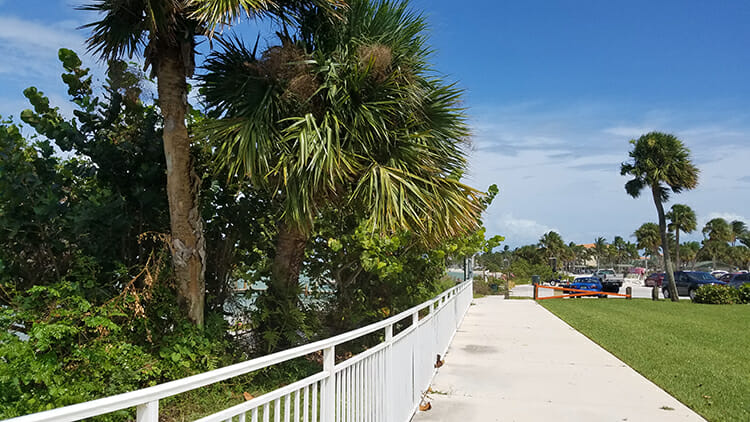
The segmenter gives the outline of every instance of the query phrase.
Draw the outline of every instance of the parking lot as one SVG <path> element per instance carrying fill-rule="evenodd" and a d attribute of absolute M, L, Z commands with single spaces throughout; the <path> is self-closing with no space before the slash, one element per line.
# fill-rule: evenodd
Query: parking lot
<path fill-rule="evenodd" d="M 632 298 L 651 298 L 652 288 L 630 282 L 626 282 L 620 290 L 619 293 L 624 295 L 627 286 L 632 287 Z M 533 287 L 529 284 L 524 285 L 518 285 L 511 290 L 511 296 L 518 297 L 533 297 Z M 558 295 L 562 292 L 550 289 L 540 288 L 538 292 L 538 297 L 544 297 Z M 662 299 L 664 298 L 660 289 L 659 294 L 659 298 Z M 612 298 L 624 298 L 619 296 L 609 296 Z"/>

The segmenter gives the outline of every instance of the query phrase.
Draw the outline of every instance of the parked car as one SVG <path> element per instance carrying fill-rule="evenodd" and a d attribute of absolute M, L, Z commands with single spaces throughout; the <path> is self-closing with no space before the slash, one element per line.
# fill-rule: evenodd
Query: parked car
<path fill-rule="evenodd" d="M 590 276 L 592 277 L 579 277 L 575 278 L 572 282 L 561 285 L 564 287 L 575 289 L 584 290 L 595 292 L 599 292 L 603 291 L 602 286 L 601 280 L 597 277 Z M 564 294 L 569 294 L 582 293 L 580 292 L 570 291 L 564 290 Z"/>
<path fill-rule="evenodd" d="M 602 290 L 606 292 L 618 293 L 620 288 L 623 283 L 623 279 L 617 275 L 613 269 L 600 269 L 593 273 L 593 276 L 599 278 L 601 281 L 602 286 Z"/>
<path fill-rule="evenodd" d="M 676 271 L 674 274 L 678 295 L 684 296 L 685 295 L 689 296 L 692 301 L 695 297 L 695 293 L 700 286 L 713 284 L 716 285 L 724 285 L 728 284 L 718 280 L 709 273 L 696 271 Z M 664 297 L 669 298 L 669 292 L 666 283 L 663 283 L 662 290 Z"/>
<path fill-rule="evenodd" d="M 735 288 L 739 288 L 743 285 L 746 284 L 750 284 L 750 273 L 738 273 L 733 275 L 732 279 L 728 281 L 729 285 Z"/>
<path fill-rule="evenodd" d="M 723 270 L 715 270 L 711 272 L 711 275 L 718 279 L 724 275 L 729 273 L 728 272 Z"/>
<path fill-rule="evenodd" d="M 715 278 L 717 278 L 720 281 L 727 283 L 731 282 L 737 275 L 742 274 L 740 273 L 727 273 Z"/>
<path fill-rule="evenodd" d="M 665 273 L 651 273 L 644 281 L 644 285 L 647 287 L 652 287 L 655 285 L 658 287 L 662 287 L 663 282 L 665 275 Z"/>

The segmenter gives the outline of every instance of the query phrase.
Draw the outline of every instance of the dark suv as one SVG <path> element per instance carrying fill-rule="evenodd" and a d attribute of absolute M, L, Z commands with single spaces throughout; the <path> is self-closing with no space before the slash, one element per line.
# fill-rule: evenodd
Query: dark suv
<path fill-rule="evenodd" d="M 729 285 L 735 288 L 739 288 L 740 287 L 744 284 L 750 284 L 750 273 L 741 273 L 737 274 L 734 274 L 728 282 Z"/>
<path fill-rule="evenodd" d="M 692 299 L 694 299 L 696 290 L 701 286 L 709 284 L 726 285 L 726 283 L 719 281 L 709 273 L 705 272 L 691 271 L 676 271 L 674 274 L 678 295 L 682 296 L 687 295 Z M 669 298 L 668 284 L 665 276 L 662 292 L 665 298 Z"/>

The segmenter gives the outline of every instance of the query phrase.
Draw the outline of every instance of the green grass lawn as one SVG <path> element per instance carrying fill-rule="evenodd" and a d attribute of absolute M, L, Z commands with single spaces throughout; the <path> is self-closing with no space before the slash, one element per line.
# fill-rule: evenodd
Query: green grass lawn
<path fill-rule="evenodd" d="M 546 308 L 710 421 L 750 421 L 750 305 L 702 305 L 684 301 L 677 303 L 646 300 L 586 300 L 548 300 L 539 302 Z"/>

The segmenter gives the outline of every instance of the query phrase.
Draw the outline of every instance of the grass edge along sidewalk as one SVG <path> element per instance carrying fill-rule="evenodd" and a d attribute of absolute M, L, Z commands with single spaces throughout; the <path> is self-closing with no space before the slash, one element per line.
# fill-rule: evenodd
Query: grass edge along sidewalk
<path fill-rule="evenodd" d="M 585 300 L 551 300 L 538 303 L 554 314 L 710 421 L 750 421 L 750 305 L 701 305 L 686 301 L 676 302 L 635 299 L 630 301 Z"/>

